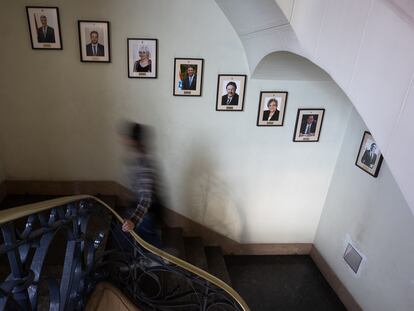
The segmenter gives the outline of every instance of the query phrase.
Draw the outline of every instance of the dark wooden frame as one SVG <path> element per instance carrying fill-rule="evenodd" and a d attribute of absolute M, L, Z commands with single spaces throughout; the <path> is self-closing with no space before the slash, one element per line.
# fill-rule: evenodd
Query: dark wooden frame
<path fill-rule="evenodd" d="M 79 41 L 80 57 L 80 61 L 83 62 L 102 63 L 110 63 L 111 61 L 111 54 L 110 35 L 110 22 L 108 21 L 103 21 L 83 20 L 78 20 L 78 31 Z M 81 34 L 81 23 L 99 23 L 106 24 L 107 29 L 108 43 L 108 60 L 87 60 L 83 59 L 82 50 L 82 44 L 86 43 L 82 43 Z"/>
<path fill-rule="evenodd" d="M 383 157 L 381 152 L 379 151 L 380 158 L 378 160 L 374 173 L 372 173 L 365 169 L 365 167 L 358 164 L 359 161 L 358 160 L 360 156 L 363 146 L 366 134 L 371 136 L 373 141 L 377 144 L 373 138 L 371 133 L 369 131 L 365 131 L 362 137 L 357 157 L 355 163 L 356 166 L 368 174 L 376 178 L 378 175 L 383 161 Z"/>
<path fill-rule="evenodd" d="M 28 23 L 31 45 L 32 49 L 39 50 L 63 50 L 63 44 L 62 40 L 61 29 L 59 11 L 58 7 L 40 6 L 26 6 L 26 12 Z M 58 28 L 59 28 L 57 32 L 59 36 L 60 46 L 59 48 L 54 48 L 38 47 L 34 47 L 33 37 L 31 29 L 29 11 L 29 9 L 55 9 L 56 11 L 57 20 Z"/>
<path fill-rule="evenodd" d="M 203 82 L 204 64 L 204 59 L 202 58 L 174 58 L 174 70 L 173 89 L 173 96 L 194 96 L 201 97 L 202 95 Z M 197 78 L 200 77 L 200 93 L 198 94 L 177 94 L 176 91 L 176 78 L 177 74 L 176 69 L 177 65 L 177 61 L 179 61 L 180 60 L 188 60 L 193 61 L 191 60 L 201 61 L 201 65 L 202 69 L 201 68 L 201 73 L 199 76 L 199 69 L 197 72 Z"/>
<path fill-rule="evenodd" d="M 247 81 L 247 75 L 243 74 L 218 74 L 217 86 L 216 101 L 216 111 L 227 111 L 240 112 L 244 110 L 244 105 L 246 89 Z M 219 109 L 220 80 L 221 77 L 227 77 L 225 76 L 232 77 L 244 77 L 243 94 L 242 98 L 241 109 L 236 110 L 228 108 L 229 109 Z M 240 96 L 239 99 L 240 101 Z"/>
<path fill-rule="evenodd" d="M 148 79 L 156 79 L 158 76 L 158 39 L 152 38 L 127 38 L 127 66 L 128 76 L 129 78 Z M 130 41 L 140 41 L 138 40 L 145 41 L 155 41 L 155 76 L 131 76 L 130 67 L 130 60 L 129 47 Z"/>
<path fill-rule="evenodd" d="M 325 114 L 325 109 L 323 108 L 299 108 L 297 112 L 295 127 L 293 135 L 293 141 L 296 142 L 319 142 L 319 141 L 321 134 L 324 116 Z M 301 111 L 323 111 L 320 122 L 320 126 L 319 133 L 316 140 L 296 140 L 296 134 L 299 124 L 299 118 Z M 300 122 L 301 124 L 301 119 Z"/>
<path fill-rule="evenodd" d="M 258 126 L 283 126 L 284 124 L 284 120 L 286 113 L 286 109 L 288 97 L 288 92 L 286 91 L 261 91 L 260 93 L 258 107 L 257 123 L 255 124 Z M 260 120 L 260 114 L 262 107 L 262 98 L 264 94 L 268 94 L 269 93 L 281 93 L 285 94 L 285 98 L 284 105 L 283 113 L 281 121 L 281 124 L 270 124 L 274 122 L 276 121 L 267 121 L 267 124 L 259 124 Z"/>

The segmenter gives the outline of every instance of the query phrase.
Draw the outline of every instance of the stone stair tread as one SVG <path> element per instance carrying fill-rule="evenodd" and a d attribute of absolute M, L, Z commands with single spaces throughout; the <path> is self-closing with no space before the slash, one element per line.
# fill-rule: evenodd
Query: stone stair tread
<path fill-rule="evenodd" d="M 205 255 L 204 249 L 204 245 L 202 239 L 199 237 L 185 237 L 184 240 L 186 256 L 187 261 L 192 264 L 208 272 L 208 268 L 207 259 Z"/>
<path fill-rule="evenodd" d="M 231 281 L 229 273 L 223 255 L 221 247 L 215 246 L 208 246 L 210 247 L 205 247 L 205 252 L 207 260 L 208 268 L 210 273 L 226 283 L 231 286 Z"/>
<path fill-rule="evenodd" d="M 162 230 L 162 241 L 163 247 L 168 253 L 168 249 L 175 249 L 178 253 L 178 257 L 177 254 L 171 254 L 181 259 L 185 260 L 186 256 L 184 241 L 183 234 L 183 230 L 182 228 L 174 227 L 164 227 Z"/>

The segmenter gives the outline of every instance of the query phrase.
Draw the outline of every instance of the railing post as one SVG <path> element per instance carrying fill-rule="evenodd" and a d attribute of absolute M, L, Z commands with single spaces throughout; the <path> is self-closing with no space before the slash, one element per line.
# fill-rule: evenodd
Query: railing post
<path fill-rule="evenodd" d="M 21 261 L 19 250 L 17 247 L 13 247 L 13 248 L 7 251 L 8 260 L 11 271 L 11 281 L 14 281 L 21 286 L 14 287 L 13 293 L 13 297 L 16 302 L 25 310 L 30 310 L 30 303 L 25 280 L 23 279 L 30 277 L 28 273 L 25 272 L 23 265 Z M 13 224 L 9 223 L 1 227 L 2 232 L 5 246 L 10 247 L 16 245 L 16 239 L 15 230 Z M 26 283 L 30 284 L 29 282 Z"/>

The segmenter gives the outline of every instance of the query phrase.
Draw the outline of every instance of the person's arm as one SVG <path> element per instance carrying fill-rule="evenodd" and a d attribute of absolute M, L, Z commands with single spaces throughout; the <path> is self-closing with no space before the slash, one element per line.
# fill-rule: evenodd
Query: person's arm
<path fill-rule="evenodd" d="M 153 192 L 150 191 L 146 192 L 141 195 L 136 207 L 136 208 L 130 217 L 129 220 L 133 222 L 135 226 L 136 225 L 139 225 L 147 212 L 149 207 L 151 206 L 152 198 L 152 193 Z"/>
<path fill-rule="evenodd" d="M 154 182 L 154 171 L 152 167 L 148 164 L 138 168 L 137 177 L 138 181 L 136 190 L 138 198 L 138 202 L 136 208 L 129 218 L 124 223 L 122 227 L 124 231 L 128 232 L 141 223 L 150 206 L 152 202 Z"/>

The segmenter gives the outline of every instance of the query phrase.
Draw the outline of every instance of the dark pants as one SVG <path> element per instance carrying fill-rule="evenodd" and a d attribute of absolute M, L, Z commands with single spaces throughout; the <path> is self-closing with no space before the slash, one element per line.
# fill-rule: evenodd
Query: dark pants
<path fill-rule="evenodd" d="M 158 248 L 162 246 L 160 237 L 157 231 L 157 221 L 156 217 L 153 213 L 149 212 L 144 216 L 144 217 L 141 223 L 134 228 L 134 231 L 144 240 L 154 246 Z"/>

